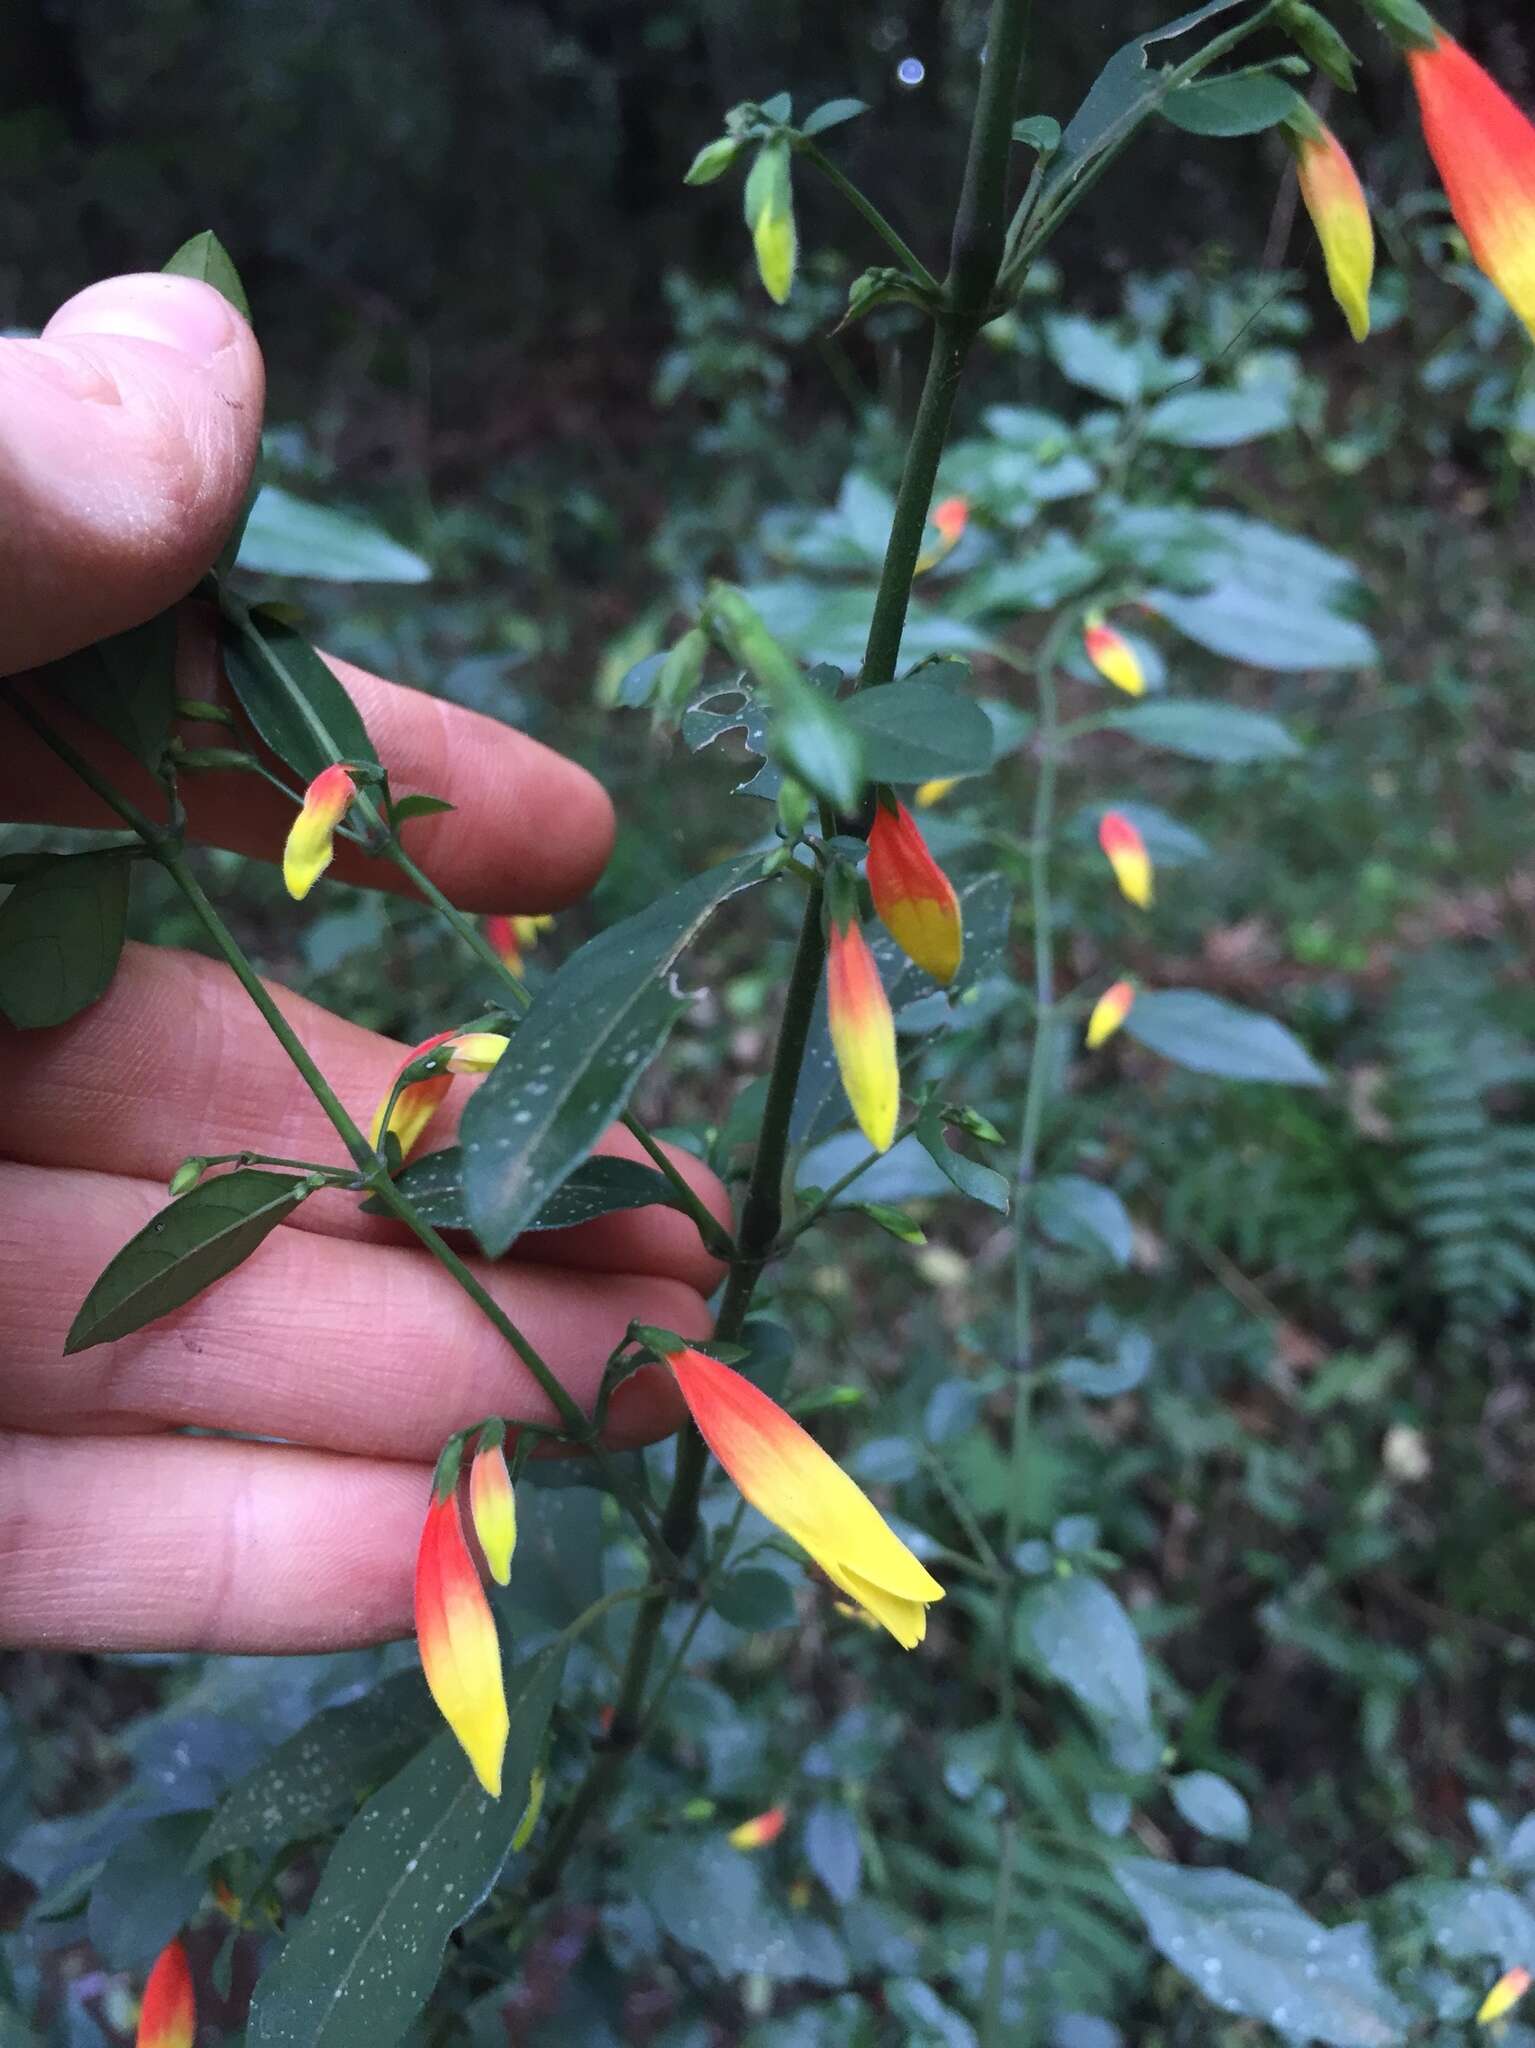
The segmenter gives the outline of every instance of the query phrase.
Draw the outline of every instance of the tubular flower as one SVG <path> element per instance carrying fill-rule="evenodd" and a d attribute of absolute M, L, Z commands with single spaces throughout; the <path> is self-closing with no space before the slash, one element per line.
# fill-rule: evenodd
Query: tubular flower
<path fill-rule="evenodd" d="M 913 1648 L 926 1636 L 926 1605 L 943 1597 L 944 1590 L 890 1528 L 861 1490 L 797 1422 L 741 1374 L 692 1348 L 664 1354 L 694 1420 L 709 1447 L 749 1503 L 804 1548 L 840 1590 L 883 1625 L 904 1648 Z"/>
<path fill-rule="evenodd" d="M 395 1098 L 386 1127 L 399 1141 L 402 1159 L 409 1157 L 450 1089 L 455 1074 L 487 1072 L 498 1062 L 510 1041 L 502 1034 L 483 1032 L 457 1033 L 452 1030 L 437 1034 L 414 1047 L 402 1059 L 391 1082 L 378 1103 L 370 1129 L 370 1144 L 378 1151 L 385 1136 L 385 1116 L 398 1076 L 437 1047 L 452 1044 L 443 1071 L 405 1085 Z"/>
<path fill-rule="evenodd" d="M 1504 2017 L 1518 2003 L 1530 1986 L 1532 1979 L 1530 1970 L 1522 1967 L 1515 1967 L 1505 1972 L 1491 1988 L 1475 2014 L 1476 2023 L 1485 2025 Z"/>
<path fill-rule="evenodd" d="M 1086 1048 L 1096 1050 L 1121 1027 L 1128 1015 L 1135 1000 L 1135 990 L 1131 983 L 1122 980 L 1114 983 L 1099 997 L 1090 1015 L 1085 1036 Z"/>
<path fill-rule="evenodd" d="M 962 778 L 958 777 L 942 777 L 931 779 L 920 784 L 915 791 L 915 800 L 919 808 L 927 808 L 940 801 L 949 794 Z"/>
<path fill-rule="evenodd" d="M 787 1818 L 787 1810 L 781 1806 L 776 1806 L 739 1824 L 730 1830 L 727 1838 L 731 1846 L 744 1851 L 756 1850 L 773 1842 L 783 1831 Z"/>
<path fill-rule="evenodd" d="M 508 971 L 514 974 L 521 974 L 526 951 L 534 950 L 542 933 L 554 923 L 552 915 L 527 916 L 521 915 L 495 915 L 485 918 L 485 935 Z"/>
<path fill-rule="evenodd" d="M 1319 237 L 1331 292 L 1345 315 L 1353 340 L 1363 343 L 1370 331 L 1370 294 L 1375 258 L 1374 232 L 1365 196 L 1353 163 L 1333 132 L 1314 117 L 1305 131 L 1294 127 L 1286 133 L 1296 160 L 1299 191 Z"/>
<path fill-rule="evenodd" d="M 1153 894 L 1152 865 L 1140 832 L 1123 814 L 1107 810 L 1100 820 L 1099 833 L 1100 846 L 1110 862 L 1123 895 L 1140 908 L 1149 908 Z"/>
<path fill-rule="evenodd" d="M 179 1937 L 166 1945 L 153 1965 L 144 1990 L 136 2036 L 136 2048 L 192 2048 L 196 2029 L 195 2001 L 189 1961 Z"/>
<path fill-rule="evenodd" d="M 515 1496 L 502 1444 L 498 1441 L 493 1444 L 481 1443 L 472 1462 L 470 1481 L 470 1505 L 474 1529 L 493 1579 L 502 1587 L 508 1584 L 517 1535 Z"/>
<path fill-rule="evenodd" d="M 334 832 L 344 818 L 356 794 L 356 786 L 350 774 L 338 764 L 324 770 L 308 785 L 301 808 L 288 833 L 283 858 L 284 881 L 291 897 L 301 901 L 332 862 Z"/>
<path fill-rule="evenodd" d="M 868 839 L 867 873 L 876 913 L 904 954 L 945 987 L 951 983 L 961 963 L 963 947 L 962 920 L 957 896 L 945 873 L 933 857 L 913 817 L 902 803 L 879 801 Z"/>
<path fill-rule="evenodd" d="M 894 1136 L 901 1094 L 893 1018 L 875 960 L 856 921 L 833 922 L 830 933 L 827 972 L 828 1020 L 831 1039 L 844 1089 L 860 1129 L 877 1152 L 888 1151 Z"/>
<path fill-rule="evenodd" d="M 1499 289 L 1535 339 L 1535 126 L 1498 84 L 1458 43 L 1441 31 L 1433 45 L 1409 49 L 1407 59 L 1419 103 L 1425 137 L 1454 214 L 1477 264 Z"/>
<path fill-rule="evenodd" d="M 1130 642 L 1099 613 L 1092 613 L 1085 622 L 1083 640 L 1084 649 L 1093 667 L 1111 683 L 1132 697 L 1145 693 L 1146 683 L 1141 662 Z"/>
<path fill-rule="evenodd" d="M 422 1531 L 415 1576 L 415 1621 L 423 1672 L 435 1703 L 467 1755 L 479 1782 L 492 1797 L 499 1797 L 509 1721 L 496 1626 L 467 1544 L 456 1488 L 452 1483 L 440 1497 L 435 1491 Z"/>
<path fill-rule="evenodd" d="M 968 521 L 968 501 L 963 495 L 954 495 L 941 501 L 931 510 L 930 523 L 937 531 L 939 538 L 919 554 L 914 573 L 923 574 L 935 567 L 951 553 L 962 537 Z"/>

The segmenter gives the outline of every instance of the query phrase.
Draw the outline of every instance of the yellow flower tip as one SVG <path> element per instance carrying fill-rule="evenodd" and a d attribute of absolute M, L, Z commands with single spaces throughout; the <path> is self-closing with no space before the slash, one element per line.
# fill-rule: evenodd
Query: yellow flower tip
<path fill-rule="evenodd" d="M 1085 622 L 1083 637 L 1084 649 L 1094 668 L 1112 684 L 1131 696 L 1139 696 L 1145 692 L 1146 682 L 1143 667 L 1132 645 L 1119 631 L 1108 624 L 1101 615 L 1094 613 Z"/>
<path fill-rule="evenodd" d="M 1433 46 L 1410 49 L 1407 59 L 1419 102 L 1425 137 L 1457 222 L 1479 267 L 1493 281 L 1535 339 L 1535 125 L 1488 73 L 1454 39 L 1441 31 Z"/>
<path fill-rule="evenodd" d="M 348 772 L 338 764 L 324 770 L 309 784 L 300 810 L 289 831 L 284 849 L 283 870 L 285 884 L 292 899 L 301 901 L 332 862 L 334 832 L 344 818 L 356 794 L 356 786 Z"/>
<path fill-rule="evenodd" d="M 1505 1972 L 1491 1988 L 1479 2007 L 1475 2016 L 1477 2024 L 1487 2025 L 1503 2017 L 1512 2010 L 1528 1990 L 1532 1980 L 1530 1969 L 1515 1967 Z"/>
<path fill-rule="evenodd" d="M 415 1623 L 423 1671 L 433 1699 L 466 1754 L 480 1784 L 491 1797 L 500 1798 L 509 1720 L 496 1627 L 467 1543 L 456 1490 L 451 1488 L 441 1499 L 433 1498 L 423 1526 L 415 1577 Z"/>
<path fill-rule="evenodd" d="M 831 924 L 827 970 L 828 1026 L 842 1083 L 859 1128 L 877 1152 L 887 1151 L 893 1141 L 899 1109 L 900 1085 L 893 1018 L 876 963 L 856 921 Z"/>
<path fill-rule="evenodd" d="M 475 1532 L 492 1578 L 501 1586 L 508 1585 L 517 1536 L 515 1496 L 503 1448 L 499 1443 L 478 1449 L 470 1471 L 470 1509 Z"/>
<path fill-rule="evenodd" d="M 776 1806 L 739 1824 L 730 1830 L 727 1838 L 732 1847 L 745 1851 L 752 1851 L 771 1844 L 783 1831 L 787 1818 L 787 1809 L 781 1806 Z"/>
<path fill-rule="evenodd" d="M 867 873 L 876 913 L 905 955 L 945 987 L 952 982 L 961 964 L 963 951 L 962 917 L 957 896 L 942 868 L 936 863 L 911 813 L 899 802 L 892 807 L 880 802 L 869 834 Z"/>
<path fill-rule="evenodd" d="M 1152 865 L 1140 832 L 1123 814 L 1107 810 L 1099 822 L 1099 844 L 1109 860 L 1122 894 L 1139 908 L 1149 908 L 1153 899 L 1153 876 Z"/>
<path fill-rule="evenodd" d="M 785 305 L 791 293 L 797 262 L 797 234 L 792 211 L 768 207 L 759 215 L 753 229 L 753 239 L 760 278 L 766 291 L 776 304 Z"/>
<path fill-rule="evenodd" d="M 962 778 L 958 777 L 942 777 L 928 780 L 919 785 L 915 792 L 915 803 L 922 808 L 927 808 L 939 802 L 953 790 Z"/>
<path fill-rule="evenodd" d="M 945 1596 L 942 1588 L 854 1482 L 799 1424 L 748 1379 L 694 1349 L 685 1348 L 665 1356 L 690 1412 L 708 1446 L 748 1502 L 806 1551 L 840 1590 L 909 1649 L 925 1635 L 927 1605 Z"/>
<path fill-rule="evenodd" d="M 460 1034 L 452 1039 L 452 1049 L 446 1066 L 451 1074 L 482 1073 L 490 1071 L 498 1062 L 510 1043 L 509 1038 L 501 1034 L 486 1032 Z"/>
<path fill-rule="evenodd" d="M 1129 1014 L 1135 999 L 1135 990 L 1130 982 L 1122 980 L 1114 983 L 1099 997 L 1090 1015 L 1085 1036 L 1087 1050 L 1096 1050 L 1122 1026 Z"/>
<path fill-rule="evenodd" d="M 188 1957 L 179 1937 L 169 1942 L 156 1959 L 145 1985 L 136 2035 L 136 2048 L 192 2048 L 196 2031 L 195 1998 Z"/>
<path fill-rule="evenodd" d="M 1345 315 L 1353 340 L 1363 342 L 1370 332 L 1370 296 L 1375 260 L 1375 241 L 1368 205 L 1353 163 L 1333 132 L 1318 123 L 1315 132 L 1294 137 L 1299 189 L 1320 241 L 1331 292 Z"/>

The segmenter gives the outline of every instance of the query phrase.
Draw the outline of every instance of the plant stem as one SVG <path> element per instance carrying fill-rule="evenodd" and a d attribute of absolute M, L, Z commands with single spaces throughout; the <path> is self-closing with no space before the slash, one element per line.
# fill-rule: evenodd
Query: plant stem
<path fill-rule="evenodd" d="M 801 139 L 796 145 L 797 152 L 813 164 L 862 216 L 887 245 L 918 284 L 937 297 L 942 289 L 938 281 L 874 204 L 811 139 Z"/>
<path fill-rule="evenodd" d="M 1073 615 L 1061 618 L 1042 651 L 1038 672 L 1038 769 L 1033 800 L 1029 851 L 1035 1014 L 1015 1181 L 1013 1403 L 1002 1559 L 1006 1572 L 998 1613 L 999 1733 L 997 1769 L 1005 1803 L 999 1834 L 999 1862 L 983 2001 L 982 2048 L 1004 2048 L 1003 2006 L 1014 1856 L 1019 1827 L 1015 1759 L 1017 1708 L 1014 1665 L 1019 1583 L 1012 1559 L 1021 1534 L 1027 1458 L 1035 1383 L 1033 1331 L 1033 1192 L 1043 1115 L 1056 1059 L 1057 1018 L 1054 983 L 1053 912 L 1050 865 L 1060 737 L 1054 666 Z"/>
<path fill-rule="evenodd" d="M 1009 154 L 1018 79 L 1030 0 L 993 0 L 985 48 L 985 57 L 951 246 L 950 269 L 935 327 L 921 397 L 908 445 L 861 672 L 860 688 L 894 679 L 913 579 L 959 380 L 973 340 L 986 318 L 1003 253 Z"/>
<path fill-rule="evenodd" d="M 780 1237 L 774 1251 L 784 1251 L 801 1236 L 885 1155 L 872 1152 L 840 1176 L 797 1216 L 793 1223 Z M 916 1130 L 919 1119 L 913 1118 L 898 1129 L 890 1147 L 892 1151 Z"/>

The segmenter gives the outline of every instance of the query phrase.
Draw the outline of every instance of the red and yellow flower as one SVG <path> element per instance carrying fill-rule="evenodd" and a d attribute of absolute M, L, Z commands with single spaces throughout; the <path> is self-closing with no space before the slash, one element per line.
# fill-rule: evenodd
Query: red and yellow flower
<path fill-rule="evenodd" d="M 1498 84 L 1455 40 L 1439 29 L 1432 44 L 1415 44 L 1406 54 L 1419 105 L 1425 137 L 1455 217 L 1477 264 L 1501 292 L 1535 338 L 1535 125 Z"/>
<path fill-rule="evenodd" d="M 904 1648 L 913 1648 L 926 1636 L 927 1605 L 944 1597 L 944 1590 L 893 1531 L 859 1487 L 794 1419 L 741 1374 L 691 1347 L 657 1348 L 674 1375 L 693 1419 L 708 1446 L 749 1503 L 808 1552 L 837 1587 L 888 1630 Z"/>
<path fill-rule="evenodd" d="M 1508 1970 L 1496 1981 L 1484 1998 L 1475 2015 L 1476 2023 L 1486 2025 L 1500 2019 L 1512 2010 L 1529 1989 L 1532 1979 L 1530 1970 L 1523 1967 L 1516 1967 Z"/>
<path fill-rule="evenodd" d="M 192 2048 L 196 2029 L 195 1999 L 189 1961 L 180 1938 L 170 1941 L 156 1959 L 145 1985 L 136 2035 L 136 2048 Z"/>
<path fill-rule="evenodd" d="M 881 797 L 868 838 L 867 874 L 876 913 L 903 953 L 942 985 L 950 985 L 961 963 L 963 948 L 962 919 L 956 891 L 931 853 L 911 813 L 894 797 Z"/>
<path fill-rule="evenodd" d="M 493 1797 L 499 1797 L 509 1722 L 499 1645 L 494 1619 L 468 1545 L 457 1494 L 457 1463 L 452 1461 L 450 1472 L 436 1483 L 421 1535 L 415 1575 L 415 1622 L 422 1667 L 432 1698 L 466 1754 L 482 1787 Z"/>
<path fill-rule="evenodd" d="M 508 1585 L 517 1536 L 515 1495 L 500 1436 L 489 1442 L 483 1433 L 470 1470 L 470 1509 L 475 1532 L 492 1578 L 502 1586 Z"/>
<path fill-rule="evenodd" d="M 856 920 L 831 919 L 827 969 L 828 1026 L 843 1086 L 857 1123 L 872 1146 L 881 1153 L 893 1143 L 899 1106 L 900 1086 L 893 1017 L 875 960 Z"/>
<path fill-rule="evenodd" d="M 1112 984 L 1097 1000 L 1090 1015 L 1085 1036 L 1086 1048 L 1096 1050 L 1122 1026 L 1129 1014 L 1135 999 L 1135 989 L 1129 981 L 1121 980 Z"/>
<path fill-rule="evenodd" d="M 542 933 L 553 925 L 553 915 L 536 915 L 505 914 L 488 916 L 484 922 L 485 935 L 509 973 L 521 975 L 525 954 L 535 948 Z"/>
<path fill-rule="evenodd" d="M 1146 691 L 1146 680 L 1142 664 L 1132 644 L 1099 613 L 1091 613 L 1084 622 L 1083 645 L 1091 665 L 1109 682 L 1131 696 L 1140 696 Z"/>
<path fill-rule="evenodd" d="M 1319 119 L 1306 113 L 1285 130 L 1295 159 L 1300 193 L 1321 245 L 1331 292 L 1345 316 L 1354 341 L 1363 343 L 1370 331 L 1370 297 L 1375 257 L 1374 232 L 1366 198 L 1354 165 L 1338 139 Z"/>
<path fill-rule="evenodd" d="M 1110 810 L 1102 815 L 1099 826 L 1099 844 L 1110 863 L 1121 891 L 1128 900 L 1143 909 L 1151 905 L 1153 894 L 1153 874 L 1151 861 L 1139 830 L 1121 813 Z"/>
<path fill-rule="evenodd" d="M 387 1131 L 398 1139 L 402 1160 L 409 1157 L 459 1073 L 486 1073 L 498 1062 L 510 1041 L 503 1034 L 486 1032 L 463 1033 L 451 1030 L 434 1035 L 411 1049 L 402 1059 L 374 1112 L 368 1141 L 378 1151 Z M 451 1046 L 440 1070 L 395 1090 L 401 1075 L 437 1048 Z"/>
<path fill-rule="evenodd" d="M 729 1831 L 727 1838 L 732 1847 L 745 1851 L 755 1850 L 770 1844 L 781 1835 L 787 1820 L 787 1809 L 782 1806 L 775 1806 L 740 1823 Z"/>
<path fill-rule="evenodd" d="M 932 510 L 929 522 L 939 535 L 936 541 L 924 547 L 915 566 L 915 574 L 923 574 L 935 567 L 953 551 L 964 534 L 968 521 L 968 501 L 963 495 L 954 495 L 941 500 Z"/>
<path fill-rule="evenodd" d="M 289 893 L 295 900 L 302 900 L 329 866 L 334 854 L 334 835 L 356 795 L 356 785 L 347 770 L 338 764 L 325 769 L 309 784 L 299 812 L 288 833 L 283 856 L 283 877 Z"/>

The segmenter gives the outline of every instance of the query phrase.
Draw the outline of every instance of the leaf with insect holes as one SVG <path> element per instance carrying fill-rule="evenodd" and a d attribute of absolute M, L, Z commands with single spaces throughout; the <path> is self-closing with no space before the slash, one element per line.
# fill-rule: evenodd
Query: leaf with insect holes
<path fill-rule="evenodd" d="M 311 1180 L 253 1168 L 214 1176 L 164 1208 L 116 1254 L 86 1296 L 64 1342 L 66 1356 L 123 1336 L 183 1305 L 245 1260 L 312 1191 Z"/>
<path fill-rule="evenodd" d="M 104 851 L 58 856 L 23 876 L 0 907 L 0 1010 L 18 1029 L 44 1028 L 64 1023 L 97 1000 L 111 981 L 125 938 L 131 852 Z"/>

